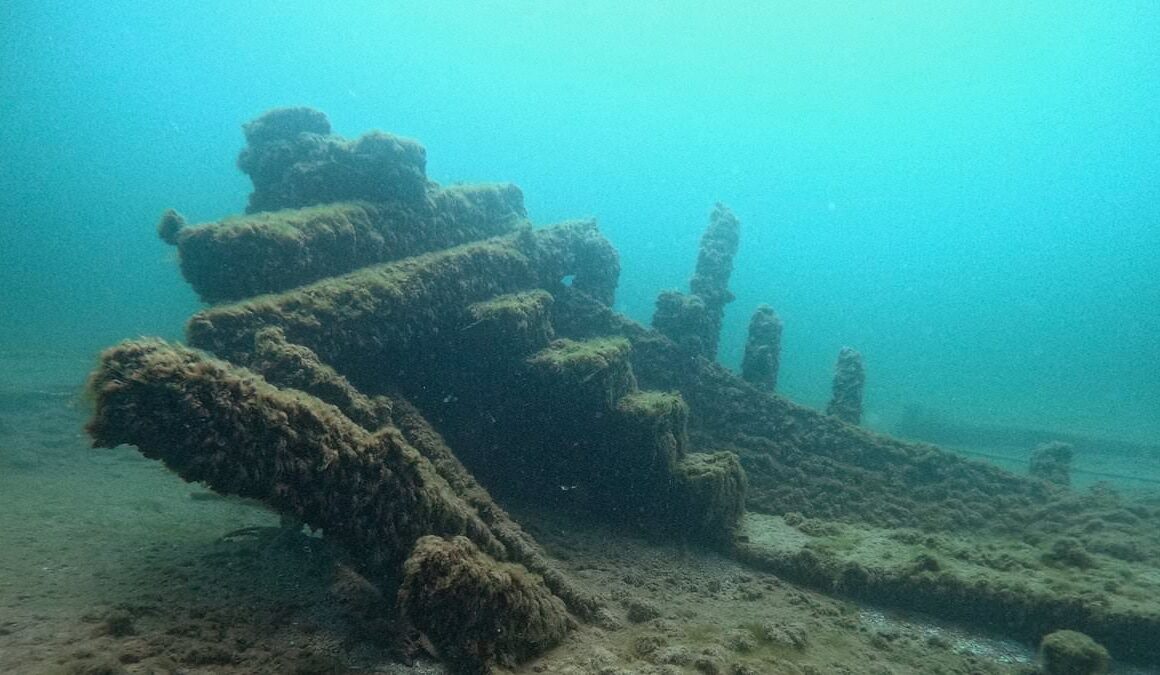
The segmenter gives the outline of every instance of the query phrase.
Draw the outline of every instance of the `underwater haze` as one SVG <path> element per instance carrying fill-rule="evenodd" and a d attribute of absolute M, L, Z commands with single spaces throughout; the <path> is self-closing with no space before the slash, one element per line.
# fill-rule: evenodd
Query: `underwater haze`
<path fill-rule="evenodd" d="M 180 337 L 183 322 L 199 305 L 153 225 L 169 206 L 198 223 L 243 210 L 250 183 L 229 161 L 243 145 L 240 125 L 273 107 L 304 105 L 326 111 L 339 134 L 353 137 L 372 127 L 421 140 L 428 149 L 430 177 L 438 181 L 513 181 L 521 187 L 536 224 L 592 215 L 623 256 L 617 308 L 647 324 L 658 290 L 686 287 L 713 203 L 728 203 L 743 223 L 720 359 L 737 367 L 750 314 L 759 303 L 771 303 L 785 323 L 780 390 L 802 404 L 824 406 L 835 358 L 844 344 L 857 348 L 867 361 L 867 423 L 889 429 L 913 404 L 957 420 L 1078 432 L 1153 443 L 1160 434 L 1160 4 L 1153 2 L 350 2 L 48 3 L 11 0 L 0 11 L 0 152 L 0 349 L 91 353 L 129 335 Z"/>

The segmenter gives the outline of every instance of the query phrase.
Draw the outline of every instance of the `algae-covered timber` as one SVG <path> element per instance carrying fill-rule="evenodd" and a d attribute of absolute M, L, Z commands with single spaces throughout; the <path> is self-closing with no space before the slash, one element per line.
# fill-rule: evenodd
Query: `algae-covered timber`
<path fill-rule="evenodd" d="M 754 514 L 742 520 L 733 551 L 740 559 L 813 587 L 891 606 L 921 609 L 937 615 L 1005 626 L 1013 634 L 1034 643 L 1045 630 L 1071 625 L 1097 637 L 1122 658 L 1143 661 L 1160 659 L 1160 616 L 1154 602 L 1151 561 L 1160 554 L 1160 534 L 1151 524 L 1160 520 L 1160 504 L 1123 498 L 1112 492 L 1075 493 L 1038 478 L 1013 474 L 926 444 L 908 442 L 873 433 L 757 388 L 707 358 L 691 358 L 683 347 L 579 294 L 558 291 L 552 317 L 558 334 L 577 340 L 589 335 L 620 335 L 631 341 L 631 367 L 641 387 L 679 392 L 688 405 L 691 446 L 728 449 L 738 454 L 748 479 L 745 507 Z M 830 541 L 842 538 L 833 533 L 869 530 L 898 541 L 931 541 L 945 547 L 942 560 L 974 559 L 979 564 L 930 564 L 918 549 L 906 557 L 894 547 L 861 549 L 859 565 L 852 565 Z M 753 532 L 753 520 L 780 516 L 803 521 L 816 540 L 788 526 L 777 530 L 783 537 L 765 540 Z M 956 544 L 944 542 L 951 535 L 962 539 Z M 916 574 L 927 582 L 914 584 Z"/>
<path fill-rule="evenodd" d="M 417 141 L 375 131 L 351 141 L 333 134 L 327 116 L 319 111 L 302 107 L 274 109 L 242 126 L 247 145 L 239 154 L 237 167 L 251 177 L 254 189 L 249 198 L 246 213 L 301 207 L 353 199 L 421 203 L 427 188 L 425 148 Z"/>
<path fill-rule="evenodd" d="M 529 471 L 543 476 L 543 485 L 568 485 L 569 500 L 589 511 L 610 514 L 618 520 L 692 539 L 715 541 L 727 540 L 743 511 L 745 480 L 740 466 L 732 455 L 689 455 L 686 427 L 689 410 L 678 394 L 638 390 L 629 362 L 630 343 L 621 337 L 580 340 L 558 340 L 528 359 L 529 369 L 524 395 L 508 395 L 513 401 L 503 408 L 502 419 L 513 420 L 534 462 Z"/>
<path fill-rule="evenodd" d="M 428 535 L 419 541 L 405 564 L 404 579 L 399 595 L 401 610 L 413 619 L 414 625 L 428 637 L 448 662 L 461 673 L 487 673 L 492 662 L 512 666 L 553 646 L 562 640 L 569 628 L 568 616 L 560 600 L 545 587 L 541 579 L 517 565 L 499 563 L 482 551 L 469 539 L 462 537 L 447 539 Z"/>
<path fill-rule="evenodd" d="M 590 221 L 536 230 L 523 226 L 522 198 L 514 187 L 439 188 L 425 179 L 425 152 L 419 144 L 376 132 L 352 142 L 332 136 L 324 115 L 303 109 L 274 112 L 250 124 L 240 165 L 255 181 L 248 217 L 191 228 L 169 211 L 157 228 L 163 240 L 194 250 L 198 236 L 223 247 L 201 261 L 225 291 L 205 298 L 242 300 L 202 311 L 188 322 L 188 340 L 229 363 L 187 349 L 150 342 L 130 342 L 109 352 L 94 380 L 98 410 L 89 431 L 99 443 L 132 442 L 188 479 L 203 480 L 222 493 L 249 495 L 315 525 L 360 554 L 363 570 L 389 590 L 401 586 L 412 624 L 454 668 L 481 670 L 527 657 L 553 644 L 570 622 L 562 608 L 589 619 L 605 611 L 601 599 L 559 569 L 483 487 L 506 503 L 598 518 L 669 538 L 710 543 L 742 560 L 827 592 L 991 624 L 1032 642 L 1057 629 L 1080 629 L 1104 642 L 1118 658 L 1160 659 L 1151 562 L 1160 556 L 1160 505 L 1103 491 L 1077 493 L 1066 487 L 1061 456 L 1034 476 L 1015 475 L 928 445 L 904 442 L 858 428 L 861 392 L 829 416 L 774 395 L 767 367 L 740 378 L 714 362 L 739 226 L 720 204 L 710 220 L 689 292 L 661 294 L 652 331 L 611 311 L 620 268 L 616 251 Z M 411 501 L 388 513 L 377 507 L 395 494 Z M 488 216 L 506 235 L 480 241 Z M 525 641 L 508 642 L 516 625 L 533 626 Z M 392 233 L 406 245 L 385 247 Z M 479 613 L 454 611 L 472 602 Z"/>
<path fill-rule="evenodd" d="M 489 439 L 491 427 L 511 426 L 518 434 L 492 443 L 506 449 L 491 465 L 523 468 L 552 489 L 584 483 L 587 507 L 645 514 L 683 527 L 689 536 L 717 538 L 718 525 L 736 522 L 744 489 L 729 491 L 733 501 L 709 503 L 721 516 L 704 519 L 676 518 L 673 513 L 687 513 L 687 499 L 702 499 L 695 490 L 683 491 L 672 470 L 685 448 L 670 448 L 671 460 L 634 459 L 635 454 L 651 457 L 684 440 L 684 416 L 659 411 L 667 426 L 630 407 L 619 414 L 616 403 L 637 389 L 626 359 L 628 343 L 622 339 L 554 342 L 514 369 L 522 355 L 552 334 L 545 312 L 550 304 L 544 291 L 521 291 L 539 286 L 561 287 L 560 278 L 573 274 L 572 290 L 594 288 L 598 297 L 610 297 L 619 268 L 605 240 L 598 236 L 590 223 L 579 222 L 478 243 L 377 266 L 280 294 L 206 310 L 189 321 L 190 343 L 246 364 L 262 336 L 276 326 L 281 340 L 311 352 L 357 385 L 378 393 L 393 388 L 417 396 L 420 404 L 437 410 L 450 433 L 463 426 L 474 439 Z M 436 405 L 430 383 L 472 379 L 475 393 L 452 387 L 456 399 L 477 401 L 477 407 Z M 481 342 L 481 336 L 531 329 L 524 339 Z M 617 479 L 590 480 L 607 474 L 606 466 L 638 467 Z M 514 373 L 524 379 L 519 386 L 502 386 L 503 377 Z M 475 422 L 485 411 L 495 423 L 481 430 Z M 571 446 L 578 450 L 544 455 L 542 448 Z M 469 410 L 471 417 L 453 421 L 453 409 Z M 727 481 L 743 486 L 741 478 L 726 476 Z M 461 439 L 467 454 L 475 443 Z M 501 401 L 498 409 L 489 408 L 489 401 Z"/>
<path fill-rule="evenodd" d="M 747 488 L 747 478 L 736 456 L 729 452 L 718 452 L 713 454 L 697 453 L 689 454 L 676 467 L 676 491 L 680 497 L 674 500 L 676 507 L 674 518 L 683 523 L 691 530 L 707 533 L 721 540 L 727 541 L 731 540 L 745 511 L 745 496 Z"/>
<path fill-rule="evenodd" d="M 163 216 L 159 229 L 163 238 L 177 246 L 183 275 L 202 299 L 211 302 L 229 301 L 286 289 L 374 264 L 398 259 L 511 232 L 527 222 L 522 193 L 515 185 L 475 185 L 434 188 L 419 202 L 384 202 L 348 201 L 234 217 L 222 221 L 174 229 L 170 212 Z"/>
<path fill-rule="evenodd" d="M 677 291 L 665 291 L 658 297 L 653 322 L 654 327 L 680 345 L 689 353 L 712 359 L 716 357 L 725 306 L 735 298 L 727 287 L 733 268 L 733 259 L 739 247 L 739 221 L 728 207 L 718 202 L 710 216 L 710 222 L 701 239 L 695 271 L 690 281 L 690 294 L 686 295 Z"/>
<path fill-rule="evenodd" d="M 478 672 L 486 672 L 492 662 L 515 663 L 558 641 L 572 624 L 564 602 L 538 577 L 516 563 L 502 561 L 520 557 L 521 550 L 509 551 L 503 540 L 513 538 L 510 531 L 498 537 L 472 504 L 464 500 L 422 453 L 413 448 L 400 430 L 389 425 L 371 434 L 345 417 L 338 409 L 302 392 L 275 388 L 258 375 L 197 352 L 153 339 L 124 343 L 105 351 L 90 384 L 97 410 L 87 429 L 99 447 L 133 444 L 147 457 L 159 459 L 186 480 L 204 482 L 220 493 L 256 499 L 321 531 L 353 552 L 364 572 L 385 590 L 398 588 L 404 617 Z M 448 601 L 474 596 L 476 612 L 453 613 Z M 448 545 L 460 553 L 438 564 L 424 564 Z M 443 635 L 469 634 L 471 641 L 444 643 Z M 482 627 L 507 626 L 503 632 L 479 633 Z"/>
<path fill-rule="evenodd" d="M 622 338 L 595 338 L 582 341 L 563 339 L 557 340 L 528 359 L 533 382 L 545 406 L 560 412 L 567 409 L 589 409 L 601 412 L 612 410 L 620 399 L 636 389 L 636 381 L 628 361 L 630 343 Z"/>
<path fill-rule="evenodd" d="M 1032 503 L 1046 503 L 1053 493 L 1052 486 L 950 453 L 931 445 L 904 441 L 867 431 L 754 386 L 718 364 L 705 358 L 692 358 L 676 343 L 581 295 L 561 291 L 553 306 L 553 322 L 559 336 L 578 339 L 591 335 L 619 335 L 631 341 L 630 363 L 641 388 L 679 392 L 689 407 L 689 426 L 694 445 L 732 449 L 739 455 L 751 478 L 748 502 L 752 508 L 772 513 L 796 511 L 817 517 L 860 520 L 887 526 L 924 527 L 1007 527 L 1008 533 L 1021 527 L 1025 521 L 995 521 L 996 513 L 1017 514 Z"/>
<path fill-rule="evenodd" d="M 462 499 L 473 507 L 498 540 L 504 544 L 513 561 L 519 562 L 531 571 L 541 576 L 552 591 L 565 602 L 572 612 L 585 619 L 595 618 L 605 602 L 596 594 L 584 588 L 563 572 L 541 549 L 538 543 L 496 503 L 486 489 L 481 485 L 425 417 L 407 399 L 392 399 L 393 420 L 408 441 L 433 464 L 436 470 Z"/>
<path fill-rule="evenodd" d="M 392 404 L 385 396 L 370 397 L 355 389 L 347 379 L 325 363 L 309 348 L 287 342 L 282 330 L 276 326 L 269 326 L 255 333 L 253 352 L 237 362 L 262 375 L 268 381 L 280 387 L 302 390 L 336 407 L 366 430 L 373 432 L 391 423 Z"/>
<path fill-rule="evenodd" d="M 603 267 L 585 267 L 592 260 L 606 260 L 610 244 L 596 235 L 593 221 L 579 221 L 537 231 L 527 231 L 367 268 L 281 294 L 262 296 L 236 304 L 211 307 L 195 315 L 186 326 L 189 343 L 228 359 L 243 358 L 253 347 L 254 334 L 268 325 L 278 325 L 290 342 L 311 348 L 324 361 L 354 380 L 357 386 L 374 377 L 394 378 L 408 368 L 415 351 L 429 352 L 433 343 L 473 323 L 468 306 L 495 296 L 534 288 L 558 286 L 563 277 L 574 274 L 573 286 L 585 280 L 604 297 L 611 297 L 616 282 Z"/>
<path fill-rule="evenodd" d="M 512 184 L 457 185 L 442 188 L 425 178 L 426 151 L 418 142 L 375 131 L 351 142 L 333 134 L 325 114 L 306 108 L 275 109 L 243 126 L 248 145 L 239 156 L 238 167 L 250 176 L 254 186 L 246 215 L 190 227 L 171 209 L 164 214 L 157 227 L 160 238 L 178 248 L 183 275 L 202 299 L 209 302 L 228 301 L 283 290 L 380 262 L 385 262 L 510 232 L 527 222 L 521 190 Z"/>
<path fill-rule="evenodd" d="M 300 391 L 281 390 L 254 373 L 189 349 L 153 339 L 124 343 L 105 351 L 89 385 L 96 399 L 96 412 L 86 429 L 100 448 L 131 443 L 147 457 L 159 459 L 187 481 L 203 482 L 221 493 L 256 499 L 350 544 L 352 549 L 367 552 L 364 561 L 373 577 L 388 578 L 401 564 L 405 554 L 419 537 L 427 534 L 468 535 L 490 553 L 503 556 L 503 548 L 474 513 L 396 429 L 388 427 L 371 434 L 345 417 L 338 409 Z"/>
<path fill-rule="evenodd" d="M 544 348 L 553 340 L 554 332 L 550 319 L 552 295 L 540 288 L 530 291 L 507 294 L 469 305 L 467 309 L 471 322 L 462 329 L 464 348 L 495 367 L 512 366 L 529 354 Z M 504 349 L 494 349 L 495 345 L 503 345 Z"/>
<path fill-rule="evenodd" d="M 506 498 L 549 504 L 580 516 L 595 517 L 691 540 L 720 542 L 738 521 L 744 499 L 744 478 L 737 462 L 720 465 L 719 480 L 733 489 L 715 492 L 719 498 L 705 500 L 699 481 L 683 481 L 679 466 L 688 454 L 686 427 L 687 408 L 678 394 L 639 390 L 628 362 L 629 343 L 622 338 L 592 338 L 585 340 L 556 340 L 519 362 L 492 354 L 486 359 L 455 359 L 456 346 L 449 345 L 449 358 L 433 360 L 433 369 L 418 378 L 397 379 L 396 386 L 414 396 L 467 464 Z M 492 345 L 492 350 L 504 352 L 502 345 Z"/>
<path fill-rule="evenodd" d="M 771 392 L 776 390 L 780 364 L 781 338 L 783 325 L 771 306 L 761 305 L 755 311 L 750 320 L 741 368 L 741 375 L 743 379 L 758 387 Z"/>
<path fill-rule="evenodd" d="M 456 495 L 470 505 L 507 549 L 511 559 L 543 577 L 550 588 L 579 616 L 592 617 L 602 604 L 596 596 L 580 588 L 558 570 L 537 545 L 490 496 L 447 445 L 442 437 L 410 402 L 399 396 L 367 396 L 353 387 L 346 378 L 324 363 L 309 348 L 288 343 L 280 329 L 272 326 L 261 330 L 255 335 L 255 350 L 245 365 L 278 387 L 298 389 L 336 407 L 344 414 L 371 432 L 393 424 L 417 451 L 427 459 Z M 498 304 L 511 304 L 513 300 L 507 299 Z"/>

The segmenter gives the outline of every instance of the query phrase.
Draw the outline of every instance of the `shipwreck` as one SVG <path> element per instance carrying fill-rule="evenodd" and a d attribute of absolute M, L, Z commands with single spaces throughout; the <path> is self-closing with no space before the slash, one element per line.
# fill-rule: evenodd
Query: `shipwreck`
<path fill-rule="evenodd" d="M 237 162 L 255 186 L 244 215 L 192 225 L 174 210 L 162 215 L 157 233 L 178 251 L 182 275 L 208 305 L 187 321 L 185 345 L 150 339 L 131 340 L 106 350 L 90 380 L 96 408 L 87 429 L 98 447 L 129 446 L 219 493 L 255 499 L 341 545 L 435 654 L 465 673 L 518 663 L 558 644 L 574 627 L 611 611 L 605 598 L 566 575 L 501 504 L 531 503 L 711 547 L 800 584 L 853 598 L 994 625 L 1030 642 L 1058 629 L 1082 630 L 1122 659 L 1160 659 L 1160 617 L 1149 575 L 1136 574 L 1156 546 L 1156 503 L 1130 501 L 1110 491 L 1079 493 L 1057 480 L 1006 472 L 938 448 L 875 434 L 858 426 L 864 370 L 857 351 L 843 350 L 834 377 L 834 399 L 825 413 L 797 405 L 776 392 L 782 322 L 769 306 L 755 311 L 741 375 L 715 361 L 740 223 L 726 206 L 713 208 L 688 292 L 662 292 L 651 327 L 639 324 L 611 309 L 621 269 L 617 252 L 592 220 L 533 227 L 518 187 L 508 184 L 440 186 L 426 178 L 424 147 L 379 131 L 351 141 L 334 135 L 324 114 L 297 107 L 272 111 L 244 126 L 247 145 Z"/>

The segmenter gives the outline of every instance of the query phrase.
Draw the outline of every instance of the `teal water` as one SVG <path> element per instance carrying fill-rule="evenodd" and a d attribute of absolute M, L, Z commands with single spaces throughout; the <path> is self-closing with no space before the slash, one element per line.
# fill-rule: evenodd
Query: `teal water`
<path fill-rule="evenodd" d="M 250 186 L 232 162 L 242 144 L 240 124 L 275 106 L 308 105 L 327 111 L 338 133 L 353 136 L 373 127 L 417 138 L 428 147 L 429 175 L 439 182 L 509 180 L 520 185 L 536 222 L 594 214 L 623 257 L 620 309 L 647 322 L 657 290 L 686 285 L 709 210 L 720 199 L 740 215 L 743 231 L 720 359 L 737 365 L 749 313 L 759 302 L 771 302 L 786 323 L 780 389 L 803 404 L 825 405 L 833 361 L 842 345 L 856 346 L 868 362 L 867 422 L 886 429 L 913 403 L 960 420 L 1097 434 L 1144 442 L 1160 439 L 1160 45 L 1160 5 L 1151 2 L 891 3 L 528 2 L 198 3 L 77 2 L 64 5 L 13 0 L 0 9 L 0 348 L 87 353 L 139 333 L 176 337 L 197 303 L 152 227 L 163 209 L 174 206 L 196 222 L 242 210 Z"/>

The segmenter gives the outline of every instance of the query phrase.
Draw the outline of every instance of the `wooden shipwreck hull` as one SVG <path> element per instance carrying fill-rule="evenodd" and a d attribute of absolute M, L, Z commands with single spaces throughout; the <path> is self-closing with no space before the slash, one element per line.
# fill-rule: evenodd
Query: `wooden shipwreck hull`
<path fill-rule="evenodd" d="M 220 301 L 189 319 L 186 347 L 147 339 L 108 349 L 91 381 L 97 409 L 88 429 L 98 446 L 131 445 L 185 477 L 221 492 L 258 499 L 339 541 L 446 659 L 467 672 L 517 662 L 556 644 L 573 624 L 599 616 L 605 601 L 565 576 L 492 497 L 548 506 L 703 543 L 802 583 L 874 601 L 1000 624 L 1030 641 L 1057 627 L 1084 630 L 1125 658 L 1160 659 L 1160 620 L 1151 604 L 1130 601 L 1131 593 L 1053 593 L 1004 575 L 999 562 L 975 559 L 967 539 L 1024 542 L 1033 556 L 1084 530 L 1085 514 L 1124 511 L 1116 497 L 1096 499 L 956 456 L 932 446 L 899 441 L 804 407 L 729 372 L 713 360 L 737 235 L 737 220 L 722 206 L 715 211 L 690 294 L 667 293 L 658 304 L 657 331 L 633 322 L 610 309 L 620 271 L 617 253 L 591 220 L 532 229 L 515 186 L 436 186 L 425 179 L 422 146 L 381 134 L 355 141 L 338 140 L 312 110 L 276 111 L 250 124 L 240 166 L 254 177 L 251 216 L 189 228 L 169 212 L 158 231 L 178 247 L 185 276 L 205 300 Z M 835 545 L 871 533 L 896 542 L 902 559 L 875 559 Z M 1110 574 L 1133 561 L 1089 545 Z M 1061 556 L 1043 568 L 1100 581 Z"/>

